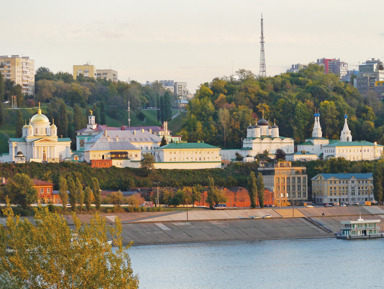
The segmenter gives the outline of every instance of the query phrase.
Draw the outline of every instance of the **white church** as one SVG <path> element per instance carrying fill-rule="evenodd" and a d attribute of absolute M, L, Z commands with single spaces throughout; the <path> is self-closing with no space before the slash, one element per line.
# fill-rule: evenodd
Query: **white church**
<path fill-rule="evenodd" d="M 279 131 L 279 127 L 274 123 L 271 127 L 267 119 L 261 118 L 257 123 L 257 125 L 251 126 L 253 125 L 248 126 L 247 131 L 247 136 L 243 140 L 243 147 L 240 149 L 221 149 L 221 155 L 223 160 L 231 161 L 235 159 L 237 153 L 244 157 L 249 157 L 253 158 L 257 155 L 267 151 L 272 155 L 276 154 L 276 150 L 281 149 L 287 154 L 294 154 L 294 141 L 292 138 L 284 137 L 280 136 Z"/>
<path fill-rule="evenodd" d="M 42 112 L 39 105 L 38 112 L 31 118 L 29 124 L 25 124 L 22 129 L 22 138 L 10 138 L 8 142 L 9 144 L 9 154 L 3 154 L 0 158 L 0 162 L 13 162 L 17 163 L 32 162 L 59 162 L 71 158 L 71 151 L 70 146 L 71 142 L 71 138 L 58 138 L 57 133 L 57 126 L 53 123 L 51 124 L 48 118 Z"/>
<path fill-rule="evenodd" d="M 311 160 L 321 158 L 326 159 L 335 157 L 336 158 L 342 157 L 349 161 L 370 160 L 375 160 L 381 157 L 383 153 L 383 146 L 376 143 L 365 141 L 352 141 L 352 135 L 348 125 L 348 116 L 344 115 L 344 126 L 340 136 L 340 140 L 331 140 L 322 137 L 322 131 L 320 123 L 320 113 L 315 113 L 314 118 L 315 118 L 313 131 L 312 133 L 312 137 L 305 140 L 305 142 L 297 146 L 297 153 L 287 156 L 287 160 Z"/>

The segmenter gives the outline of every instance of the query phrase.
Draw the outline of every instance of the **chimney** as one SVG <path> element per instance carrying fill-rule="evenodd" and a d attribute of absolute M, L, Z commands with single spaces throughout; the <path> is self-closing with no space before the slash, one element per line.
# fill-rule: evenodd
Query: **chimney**
<path fill-rule="evenodd" d="M 107 137 L 107 130 L 104 130 L 104 136 Z"/>

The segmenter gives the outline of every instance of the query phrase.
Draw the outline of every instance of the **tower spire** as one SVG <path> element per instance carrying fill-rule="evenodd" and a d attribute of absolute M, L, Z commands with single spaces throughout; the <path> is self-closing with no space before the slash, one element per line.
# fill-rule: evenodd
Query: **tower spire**
<path fill-rule="evenodd" d="M 262 77 L 266 77 L 266 67 L 265 58 L 264 43 L 263 24 L 263 16 L 261 13 L 261 30 L 260 53 L 260 61 L 259 76 Z"/>

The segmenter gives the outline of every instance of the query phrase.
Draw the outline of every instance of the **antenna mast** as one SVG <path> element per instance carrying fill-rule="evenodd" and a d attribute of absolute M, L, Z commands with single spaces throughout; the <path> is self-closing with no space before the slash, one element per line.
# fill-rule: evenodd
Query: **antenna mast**
<path fill-rule="evenodd" d="M 263 26 L 263 17 L 261 14 L 261 33 L 260 50 L 260 61 L 259 76 L 262 77 L 266 77 L 266 69 L 265 58 L 264 43 Z"/>
<path fill-rule="evenodd" d="M 130 110 L 130 102 L 128 99 L 128 127 L 132 126 L 131 125 Z"/>

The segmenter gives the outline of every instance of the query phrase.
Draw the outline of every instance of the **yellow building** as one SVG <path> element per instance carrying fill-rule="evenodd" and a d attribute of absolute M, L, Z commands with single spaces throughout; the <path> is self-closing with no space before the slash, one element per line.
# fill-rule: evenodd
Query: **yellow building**
<path fill-rule="evenodd" d="M 34 61 L 28 57 L 21 57 L 18 55 L 11 55 L 10 57 L 6 56 L 0 56 L 0 73 L 3 73 L 4 78 L 15 82 L 16 84 L 21 86 L 23 94 L 28 95 L 34 95 L 35 89 L 34 65 Z"/>
<path fill-rule="evenodd" d="M 109 80 L 115 82 L 119 81 L 118 80 L 118 72 L 114 70 L 110 69 L 97 69 L 96 72 L 96 76 L 98 79 L 102 79 Z"/>
<path fill-rule="evenodd" d="M 346 204 L 362 203 L 366 201 L 374 201 L 373 188 L 373 177 L 372 173 L 345 173 L 329 174 L 323 173 L 325 174 L 319 174 L 312 178 L 312 197 L 315 202 L 321 204 L 333 203 Z"/>
<path fill-rule="evenodd" d="M 264 187 L 274 192 L 275 205 L 280 206 L 287 206 L 289 201 L 291 203 L 294 201 L 296 205 L 308 200 L 307 186 L 307 176 L 305 167 L 292 167 L 292 163 L 288 161 L 283 161 L 272 164 L 268 163 L 261 163 L 258 170 L 263 175 Z"/>
<path fill-rule="evenodd" d="M 91 78 L 95 78 L 96 76 L 96 70 L 94 65 L 85 64 L 83 65 L 73 65 L 73 78 L 76 80 L 79 75 L 81 74 L 85 77 Z"/>

